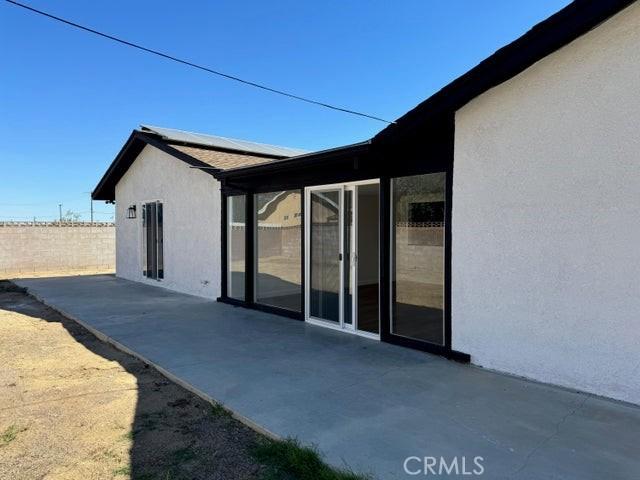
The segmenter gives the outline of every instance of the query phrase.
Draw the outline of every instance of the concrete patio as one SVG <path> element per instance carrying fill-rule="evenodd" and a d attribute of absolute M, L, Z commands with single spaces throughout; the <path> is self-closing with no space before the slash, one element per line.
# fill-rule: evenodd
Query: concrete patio
<path fill-rule="evenodd" d="M 468 470 L 473 469 L 473 457 L 483 457 L 484 479 L 640 479 L 640 408 L 634 406 L 490 372 L 423 353 L 317 327 L 289 319 L 235 307 L 103 275 L 94 276 L 28 279 L 15 281 L 48 304 L 105 335 L 275 435 L 296 437 L 306 444 L 316 444 L 330 463 L 373 474 L 377 478 L 421 478 L 423 473 L 411 477 L 402 471 L 406 457 L 443 457 L 448 463 L 465 455 Z M 413 471 L 421 468 L 417 459 L 408 464 Z"/>

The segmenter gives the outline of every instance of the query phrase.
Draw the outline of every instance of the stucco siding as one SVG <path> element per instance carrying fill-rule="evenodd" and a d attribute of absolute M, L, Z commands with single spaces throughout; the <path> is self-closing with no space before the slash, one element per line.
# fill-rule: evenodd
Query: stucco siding
<path fill-rule="evenodd" d="M 116 186 L 116 276 L 203 297 L 216 298 L 220 295 L 221 256 L 220 245 L 220 185 L 212 176 L 202 171 L 190 168 L 187 164 L 151 146 L 146 146 L 132 165 Z M 143 277 L 142 224 L 142 203 L 156 200 L 163 202 L 164 234 L 164 279 L 159 281 Z M 127 219 L 127 208 L 134 203 L 137 207 L 137 219 Z"/>
<path fill-rule="evenodd" d="M 640 404 L 640 1 L 507 82 L 483 94 L 457 112 L 456 122 L 452 217 L 452 348 L 469 353 L 474 364 Z"/>

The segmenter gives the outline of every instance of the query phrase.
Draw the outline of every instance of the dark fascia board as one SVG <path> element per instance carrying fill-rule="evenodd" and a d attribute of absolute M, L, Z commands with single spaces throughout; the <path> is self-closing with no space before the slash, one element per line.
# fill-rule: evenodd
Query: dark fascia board
<path fill-rule="evenodd" d="M 211 166 L 174 148 L 169 144 L 163 141 L 159 136 L 137 130 L 133 130 L 128 139 L 99 182 L 92 192 L 92 199 L 95 200 L 115 201 L 115 186 L 130 167 L 146 145 L 151 145 L 168 154 L 182 161 L 195 168 L 201 169 L 209 174 L 214 175 L 218 170 Z"/>
<path fill-rule="evenodd" d="M 374 143 L 399 140 L 416 135 L 416 131 L 426 123 L 440 116 L 454 113 L 471 100 L 494 87 L 514 77 L 538 61 L 558 50 L 592 29 L 637 0 L 576 0 L 561 10 L 536 25 L 521 37 L 497 51 L 468 72 L 459 77 L 397 120 L 395 124 L 386 127 L 373 138 Z"/>
<path fill-rule="evenodd" d="M 246 167 L 242 167 L 215 172 L 213 175 L 218 179 L 235 179 L 243 177 L 251 177 L 267 173 L 299 169 L 311 164 L 317 164 L 327 160 L 332 160 L 339 157 L 359 155 L 368 151 L 372 142 L 368 140 L 362 142 L 292 157 L 277 161 Z"/>

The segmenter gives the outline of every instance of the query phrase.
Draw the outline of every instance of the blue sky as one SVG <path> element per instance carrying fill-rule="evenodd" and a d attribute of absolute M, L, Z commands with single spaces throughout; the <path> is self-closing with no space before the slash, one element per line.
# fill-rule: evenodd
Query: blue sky
<path fill-rule="evenodd" d="M 385 127 L 382 123 L 322 109 L 228 81 L 87 34 L 2 2 L 0 6 L 0 172 L 0 219 L 52 219 L 58 216 L 58 203 L 89 218 L 89 194 L 134 127 L 144 123 L 314 150 L 367 139 Z M 33 7 L 212 68 L 280 89 L 390 119 L 398 117 L 544 18 L 566 5 L 569 0 L 500 0 L 296 1 L 193 1 L 135 0 L 69 1 L 23 0 Z M 114 208 L 95 201 L 96 219 L 110 220 Z"/>

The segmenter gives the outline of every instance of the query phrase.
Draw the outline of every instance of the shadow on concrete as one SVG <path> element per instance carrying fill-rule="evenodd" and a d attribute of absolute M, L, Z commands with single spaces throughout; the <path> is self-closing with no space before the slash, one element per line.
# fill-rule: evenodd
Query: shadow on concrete
<path fill-rule="evenodd" d="M 221 407 L 217 408 L 168 380 L 154 369 L 141 361 L 99 340 L 90 332 L 74 321 L 45 306 L 10 282 L 0 280 L 0 310 L 13 311 L 43 322 L 55 322 L 63 326 L 76 344 L 109 362 L 116 362 L 122 369 L 113 369 L 116 375 L 134 375 L 137 386 L 137 396 L 134 419 L 130 427 L 123 430 L 122 441 L 131 441 L 129 469 L 124 468 L 113 475 L 122 475 L 122 478 L 141 479 L 169 478 L 174 479 L 254 479 L 260 476 L 262 467 L 251 458 L 249 450 L 260 439 L 259 435 L 231 417 Z M 96 411 L 96 422 L 101 418 L 100 412 Z M 64 459 L 68 461 L 78 461 L 87 459 Z M 98 401 L 95 408 L 100 408 Z"/>

